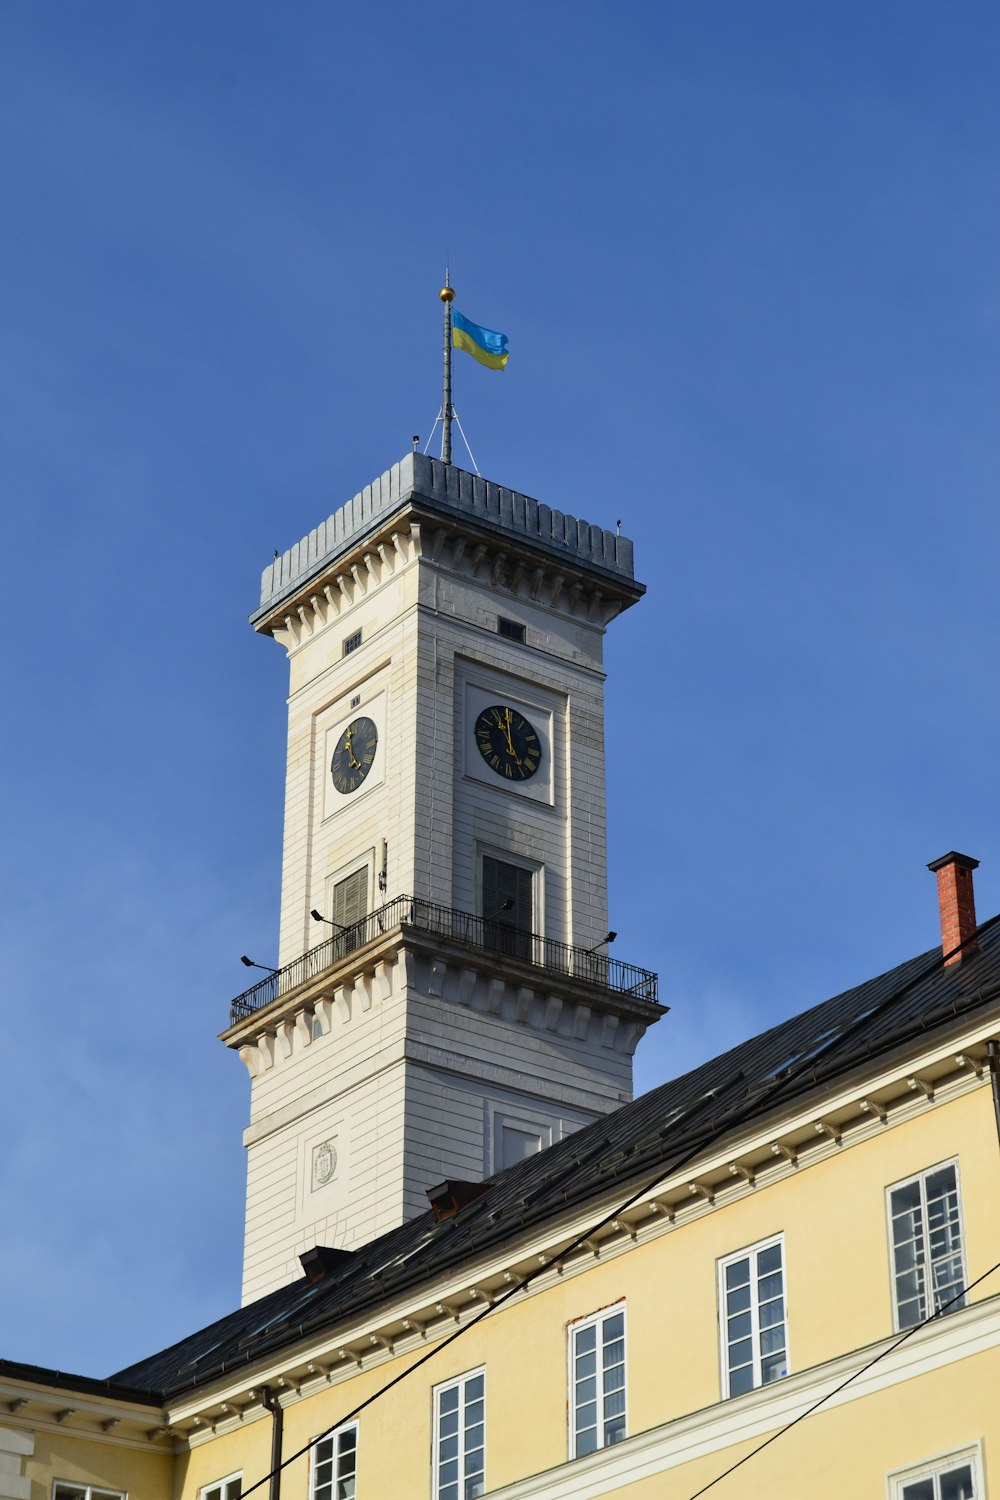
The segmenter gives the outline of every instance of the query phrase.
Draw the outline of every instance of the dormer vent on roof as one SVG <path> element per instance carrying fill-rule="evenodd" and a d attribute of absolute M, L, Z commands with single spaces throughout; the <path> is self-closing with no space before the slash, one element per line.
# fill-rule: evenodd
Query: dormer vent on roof
<path fill-rule="evenodd" d="M 940 914 L 942 949 L 945 967 L 956 964 L 969 957 L 978 950 L 978 942 L 975 935 L 977 926 L 974 899 L 973 874 L 979 863 L 977 859 L 952 851 L 927 865 L 928 869 L 936 873 Z"/>
<path fill-rule="evenodd" d="M 304 1274 L 311 1283 L 317 1283 L 333 1273 L 343 1270 L 345 1266 L 353 1257 L 354 1252 L 331 1247 L 317 1245 L 300 1254 L 299 1258 Z"/>
<path fill-rule="evenodd" d="M 437 1220 L 442 1220 L 452 1217 L 462 1208 L 475 1201 L 487 1191 L 487 1183 L 455 1179 L 450 1179 L 434 1187 L 426 1190 L 428 1198 Z"/>

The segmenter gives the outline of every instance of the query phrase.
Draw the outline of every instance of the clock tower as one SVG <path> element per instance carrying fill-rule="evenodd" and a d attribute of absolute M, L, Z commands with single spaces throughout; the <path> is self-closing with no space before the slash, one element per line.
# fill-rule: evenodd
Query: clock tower
<path fill-rule="evenodd" d="M 603 735 L 602 637 L 608 622 L 640 597 L 629 540 L 430 457 L 412 452 L 266 569 L 254 626 L 287 649 L 291 673 L 279 969 L 234 1001 L 225 1040 L 242 1058 L 251 1076 L 244 1298 L 248 1301 L 301 1274 L 297 1256 L 317 1243 L 349 1250 L 428 1208 L 426 1191 L 444 1180 L 477 1183 L 631 1099 L 633 1047 L 660 1014 L 654 974 L 609 957 Z"/>

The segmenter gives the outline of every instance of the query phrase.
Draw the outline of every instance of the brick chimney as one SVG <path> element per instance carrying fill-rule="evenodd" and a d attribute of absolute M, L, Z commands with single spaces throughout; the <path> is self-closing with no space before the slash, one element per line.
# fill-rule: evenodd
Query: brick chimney
<path fill-rule="evenodd" d="M 953 851 L 928 864 L 928 869 L 936 873 L 941 924 L 942 950 L 945 957 L 945 966 L 956 964 L 975 953 L 978 947 L 974 935 L 977 927 L 974 902 L 973 873 L 980 863 L 975 859 Z"/>

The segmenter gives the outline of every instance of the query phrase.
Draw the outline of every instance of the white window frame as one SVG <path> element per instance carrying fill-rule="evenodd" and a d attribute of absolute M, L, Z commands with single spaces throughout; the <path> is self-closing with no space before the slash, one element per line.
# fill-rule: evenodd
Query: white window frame
<path fill-rule="evenodd" d="M 207 1500 L 214 1490 L 219 1492 L 218 1500 L 227 1500 L 225 1493 L 226 1487 L 234 1482 L 238 1482 L 242 1490 L 242 1470 L 231 1473 L 221 1478 L 215 1480 L 201 1487 L 198 1492 L 199 1500 Z"/>
<path fill-rule="evenodd" d="M 466 1455 L 464 1442 L 465 1426 L 461 1418 L 465 1405 L 464 1389 L 469 1382 L 481 1376 L 483 1383 L 483 1469 L 482 1473 L 483 1487 L 481 1493 L 486 1493 L 486 1366 L 482 1365 L 463 1373 L 459 1376 L 434 1386 L 432 1392 L 432 1445 L 431 1490 L 433 1500 L 440 1500 L 441 1488 L 439 1481 L 441 1397 L 453 1389 L 459 1390 L 459 1450 L 458 1457 L 459 1469 L 457 1481 L 459 1500 L 464 1500 L 466 1479 L 465 1466 Z"/>
<path fill-rule="evenodd" d="M 603 1323 L 621 1314 L 623 1320 L 623 1404 L 624 1432 L 621 1441 L 628 1437 L 628 1325 L 626 1300 L 622 1300 L 589 1315 L 570 1322 L 567 1327 L 567 1370 L 568 1456 L 571 1460 L 577 1457 L 577 1431 L 576 1424 L 577 1404 L 575 1398 L 576 1374 L 576 1336 L 590 1325 L 598 1327 L 597 1350 L 602 1350 L 603 1344 L 600 1328 Z M 603 1404 L 607 1393 L 603 1384 L 603 1364 L 598 1371 L 602 1381 L 597 1394 L 598 1407 L 598 1443 L 593 1452 L 612 1445 L 605 1442 Z"/>
<path fill-rule="evenodd" d="M 885 1190 L 885 1202 L 890 1293 L 892 1308 L 893 1327 L 895 1331 L 904 1331 L 899 1316 L 899 1300 L 897 1292 L 893 1231 L 892 1194 L 914 1182 L 920 1183 L 924 1243 L 927 1248 L 928 1230 L 926 1208 L 926 1179 L 934 1173 L 948 1167 L 954 1167 L 958 1210 L 958 1221 L 960 1240 L 961 1284 L 964 1288 L 968 1282 L 966 1251 L 965 1221 L 959 1161 L 957 1156 L 939 1162 L 888 1185 Z M 927 1297 L 928 1287 L 925 1275 L 924 1296 L 925 1306 L 922 1321 L 935 1311 Z M 954 1303 L 948 1311 L 959 1311 L 959 1305 Z M 933 1266 L 933 1262 L 924 1261 L 923 1266 Z M 908 1323 L 906 1327 L 917 1326 Z"/>
<path fill-rule="evenodd" d="M 82 1492 L 87 1500 L 94 1500 L 94 1496 L 102 1500 L 127 1500 L 128 1491 L 120 1491 L 110 1486 L 95 1485 L 63 1478 L 54 1478 L 52 1482 L 52 1500 L 56 1500 L 57 1492 L 61 1485 L 78 1493 Z"/>
<path fill-rule="evenodd" d="M 969 1446 L 935 1456 L 903 1470 L 895 1470 L 887 1476 L 887 1500 L 904 1500 L 906 1486 L 930 1478 L 935 1481 L 935 1500 L 939 1500 L 940 1478 L 951 1471 L 966 1464 L 971 1468 L 973 1481 L 973 1500 L 985 1500 L 985 1489 L 982 1458 L 982 1439 Z"/>
<path fill-rule="evenodd" d="M 784 1238 L 783 1232 L 768 1237 L 719 1259 L 717 1263 L 717 1297 L 720 1362 L 720 1379 L 723 1400 L 731 1398 L 727 1304 L 726 1270 L 731 1266 L 750 1257 L 755 1257 L 775 1244 L 781 1248 L 781 1263 L 785 1362 L 786 1374 L 775 1379 L 786 1378 L 792 1369 L 790 1354 L 788 1280 Z M 750 1280 L 751 1296 L 751 1327 L 753 1379 L 752 1390 L 761 1388 L 764 1383 L 762 1373 L 761 1329 L 759 1319 L 759 1305 L 752 1263 Z"/>
<path fill-rule="evenodd" d="M 354 1453 L 355 1457 L 355 1493 L 357 1493 L 357 1461 L 359 1449 L 359 1425 L 356 1421 L 346 1423 L 323 1435 L 314 1439 L 310 1452 L 308 1491 L 309 1500 L 315 1500 L 317 1486 L 316 1471 L 320 1460 L 320 1447 L 322 1443 L 329 1442 L 336 1444 L 337 1440 L 345 1434 L 352 1431 L 355 1435 Z M 331 1492 L 332 1500 L 335 1500 L 337 1493 L 336 1485 L 342 1476 L 334 1472 Z"/>

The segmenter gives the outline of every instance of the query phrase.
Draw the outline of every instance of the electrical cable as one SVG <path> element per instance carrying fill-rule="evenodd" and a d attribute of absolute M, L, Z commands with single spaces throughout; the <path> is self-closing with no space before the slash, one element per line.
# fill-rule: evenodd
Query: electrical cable
<path fill-rule="evenodd" d="M 586 1229 L 561 1250 L 552 1261 L 538 1265 L 463 1324 L 439 1341 L 411 1364 L 281 1462 L 279 1466 L 241 1492 L 244 1500 L 344 1425 L 353 1420 L 380 1398 L 412 1375 L 485 1318 L 526 1288 L 537 1278 L 587 1244 L 595 1235 L 695 1158 L 719 1132 L 712 1130 L 699 1139 L 678 1159 L 673 1160 L 651 1179 L 647 1179 L 612 1210 Z M 824 1055 L 862 1025 L 870 1025 L 873 1019 L 895 1004 L 1000 920 L 1000 912 L 979 926 L 971 936 L 931 962 L 883 1001 L 832 1037 L 824 1047 L 810 1053 L 801 1065 L 779 1079 L 744 1110 L 725 1123 L 727 1133 L 761 1114 L 762 1109 Z M 923 1323 L 916 1325 L 870 1363 L 875 1363 L 941 1312 L 942 1308 Z M 999 1263 L 955 1296 L 961 1296 L 1000 1267 Z M 755 1451 L 764 1448 L 786 1429 L 781 1429 Z M 787 1425 L 793 1426 L 811 1411 L 814 1406 Z M 709 1483 L 708 1489 L 732 1470 L 728 1470 Z M 864 1372 L 860 1369 L 845 1385 Z M 744 1463 L 753 1453 L 738 1462 Z"/>

